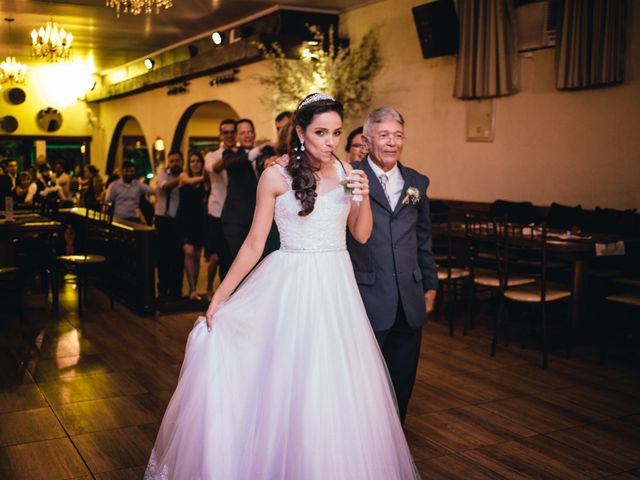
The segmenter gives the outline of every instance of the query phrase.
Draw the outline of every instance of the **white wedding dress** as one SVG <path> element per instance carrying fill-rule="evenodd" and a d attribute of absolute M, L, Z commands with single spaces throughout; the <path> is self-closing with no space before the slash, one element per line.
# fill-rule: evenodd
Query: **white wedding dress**
<path fill-rule="evenodd" d="M 166 411 L 144 476 L 145 480 L 157 479 L 192 480 L 400 480 L 419 478 L 400 424 L 388 373 L 359 294 L 345 241 L 346 223 L 351 201 L 340 186 L 317 197 L 314 211 L 306 217 L 299 216 L 300 204 L 295 198 L 286 169 L 276 166 L 289 182 L 289 191 L 276 198 L 275 217 L 283 247 L 263 260 L 216 314 L 210 333 L 202 317 L 189 336 L 179 382 Z"/>

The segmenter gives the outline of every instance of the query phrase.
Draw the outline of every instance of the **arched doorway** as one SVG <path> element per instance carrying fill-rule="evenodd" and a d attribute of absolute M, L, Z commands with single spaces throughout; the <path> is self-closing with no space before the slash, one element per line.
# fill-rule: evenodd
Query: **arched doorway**
<path fill-rule="evenodd" d="M 119 169 L 124 161 L 131 160 L 134 164 L 136 168 L 136 177 L 145 177 L 153 173 L 152 165 L 149 153 L 149 147 L 139 122 L 135 117 L 128 115 L 119 120 L 114 130 L 110 144 L 107 158 L 106 173 L 111 174 L 117 169 Z"/>
<path fill-rule="evenodd" d="M 171 146 L 171 150 L 179 150 L 186 154 L 191 151 L 201 151 L 203 154 L 207 152 L 218 148 L 219 136 L 219 125 L 222 120 L 228 118 L 238 119 L 240 117 L 231 106 L 224 102 L 214 100 L 196 103 L 187 108 L 181 117 L 176 128 Z"/>

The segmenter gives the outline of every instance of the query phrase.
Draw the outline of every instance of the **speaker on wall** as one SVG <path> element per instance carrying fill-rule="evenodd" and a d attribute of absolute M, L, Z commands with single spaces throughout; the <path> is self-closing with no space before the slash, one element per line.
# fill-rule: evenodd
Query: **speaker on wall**
<path fill-rule="evenodd" d="M 421 47 L 424 58 L 431 58 L 440 56 L 457 54 L 459 46 L 459 26 L 457 14 L 453 0 L 439 0 L 414 7 L 412 10 Z"/>
<path fill-rule="evenodd" d="M 8 133 L 12 133 L 17 130 L 18 126 L 18 122 L 16 118 L 8 115 L 1 119 L 0 120 L 0 130 L 4 131 Z"/>

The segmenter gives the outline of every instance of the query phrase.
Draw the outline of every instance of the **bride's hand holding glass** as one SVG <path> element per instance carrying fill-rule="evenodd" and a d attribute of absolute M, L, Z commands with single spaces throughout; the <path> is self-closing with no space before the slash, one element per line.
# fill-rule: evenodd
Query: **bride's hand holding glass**
<path fill-rule="evenodd" d="M 363 170 L 353 169 L 347 178 L 345 187 L 348 189 L 353 196 L 353 200 L 359 202 L 363 200 L 363 196 L 369 196 L 369 182 L 368 178 L 366 174 Z"/>

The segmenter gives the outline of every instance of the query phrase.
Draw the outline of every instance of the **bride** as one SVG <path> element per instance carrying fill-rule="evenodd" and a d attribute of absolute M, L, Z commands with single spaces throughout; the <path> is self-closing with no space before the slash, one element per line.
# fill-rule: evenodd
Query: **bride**
<path fill-rule="evenodd" d="M 313 94 L 303 100 L 293 116 L 288 167 L 276 165 L 264 171 L 258 184 L 256 209 L 251 230 L 229 272 L 215 294 L 204 318 L 200 317 L 189 336 L 179 382 L 163 418 L 144 479 L 303 480 L 399 480 L 419 478 L 402 430 L 388 373 L 360 297 L 345 242 L 346 226 L 357 241 L 366 242 L 373 228 L 366 175 L 333 157 L 342 132 L 342 106 L 327 94 Z M 265 258 L 249 275 L 260 257 L 274 216 L 280 233 L 282 248 Z"/>

